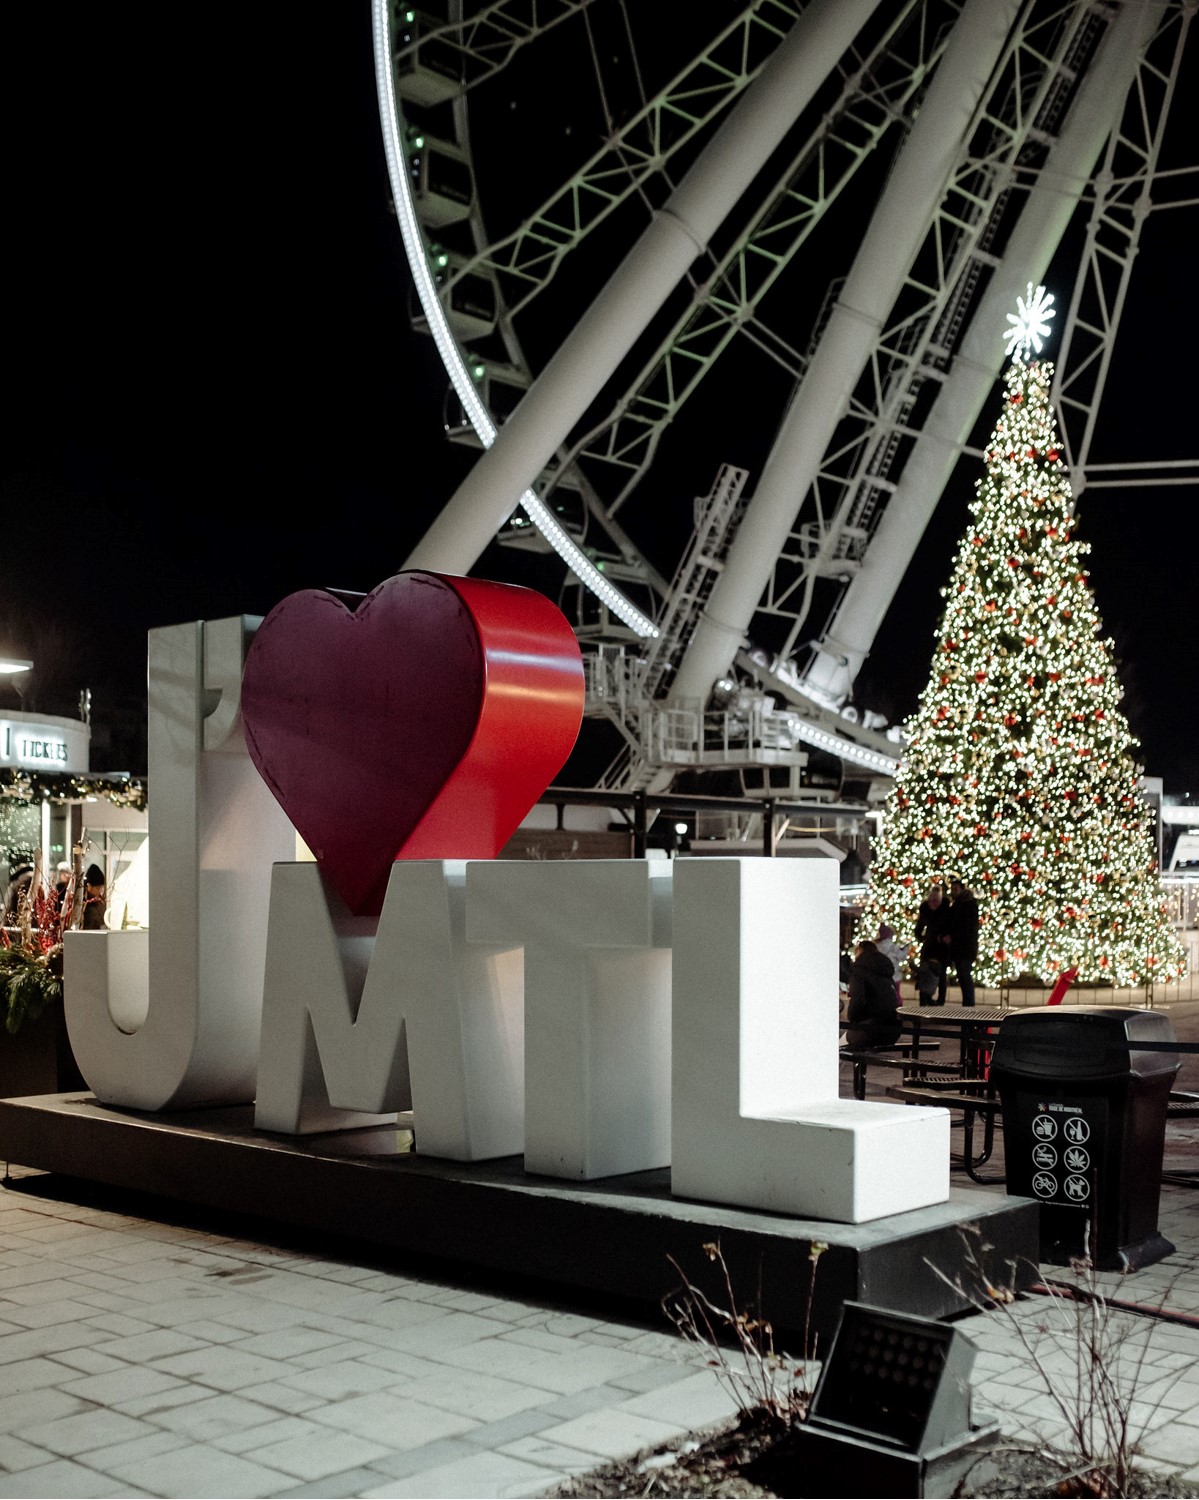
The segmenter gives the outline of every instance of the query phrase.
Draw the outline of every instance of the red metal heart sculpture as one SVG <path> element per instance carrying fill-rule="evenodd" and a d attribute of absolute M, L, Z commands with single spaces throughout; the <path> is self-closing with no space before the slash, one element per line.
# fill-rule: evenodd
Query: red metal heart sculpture
<path fill-rule="evenodd" d="M 562 766 L 578 735 L 584 692 L 580 650 L 566 619 L 551 602 L 531 589 L 414 571 L 387 579 L 352 612 L 331 594 L 312 589 L 288 596 L 263 620 L 247 653 L 241 689 L 246 744 L 256 767 L 350 909 L 363 915 L 380 911 L 391 864 L 398 858 L 491 858 L 497 854 Z"/>

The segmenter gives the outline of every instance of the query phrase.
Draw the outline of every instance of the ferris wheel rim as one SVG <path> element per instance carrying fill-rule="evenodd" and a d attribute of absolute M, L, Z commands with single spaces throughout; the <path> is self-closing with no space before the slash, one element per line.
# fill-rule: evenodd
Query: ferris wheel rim
<path fill-rule="evenodd" d="M 376 82 L 385 155 L 403 246 L 416 293 L 447 376 L 481 444 L 487 449 L 494 443 L 497 429 L 471 378 L 464 357 L 451 330 L 428 267 L 423 236 L 406 171 L 392 64 L 388 0 L 372 0 L 372 27 Z M 532 522 L 577 580 L 641 639 L 655 639 L 659 631 L 653 621 L 609 581 L 568 534 L 542 500 L 529 488 L 518 501 Z"/>

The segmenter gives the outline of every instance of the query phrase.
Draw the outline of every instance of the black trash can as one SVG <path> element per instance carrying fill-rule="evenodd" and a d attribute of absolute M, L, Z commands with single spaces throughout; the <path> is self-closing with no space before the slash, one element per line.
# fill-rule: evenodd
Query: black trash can
<path fill-rule="evenodd" d="M 1170 1044 L 1176 1040 L 1167 1016 L 1149 1010 L 1096 1007 L 1044 1007 L 1014 1012 L 1003 1019 L 993 1053 L 990 1075 L 1001 1096 L 1008 1193 L 1035 1198 L 1041 1202 L 1041 1260 L 1061 1265 L 1087 1253 L 1099 1269 L 1135 1269 L 1161 1259 L 1175 1249 L 1158 1231 L 1158 1211 L 1168 1096 L 1181 1063 L 1177 1052 L 1145 1049 L 1141 1043 Z"/>

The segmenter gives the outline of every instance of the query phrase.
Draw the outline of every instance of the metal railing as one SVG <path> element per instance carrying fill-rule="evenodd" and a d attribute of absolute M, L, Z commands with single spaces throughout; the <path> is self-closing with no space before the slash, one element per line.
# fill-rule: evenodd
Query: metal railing
<path fill-rule="evenodd" d="M 624 818 L 632 833 L 632 858 L 644 858 L 647 850 L 649 829 L 659 813 L 700 816 L 715 813 L 735 814 L 762 818 L 761 835 L 758 846 L 746 840 L 745 853 L 772 857 L 777 854 L 780 836 L 788 821 L 800 816 L 818 814 L 862 822 L 870 815 L 865 805 L 820 801 L 801 801 L 666 793 L 660 794 L 642 791 L 620 792 L 589 788 L 549 787 L 539 802 L 558 809 L 560 822 L 567 806 L 610 808 Z"/>

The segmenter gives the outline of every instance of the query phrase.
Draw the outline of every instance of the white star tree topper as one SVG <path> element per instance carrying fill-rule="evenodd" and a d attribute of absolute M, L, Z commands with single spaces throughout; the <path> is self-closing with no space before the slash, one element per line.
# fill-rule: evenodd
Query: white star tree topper
<path fill-rule="evenodd" d="M 1024 361 L 1031 352 L 1040 354 L 1044 340 L 1050 332 L 1049 321 L 1057 314 L 1052 305 L 1055 299 L 1043 286 L 1033 287 L 1032 283 L 1028 283 L 1025 297 L 1017 297 L 1017 314 L 1006 314 L 1006 320 L 1012 326 L 1005 332 L 1006 353 L 1017 361 Z"/>

